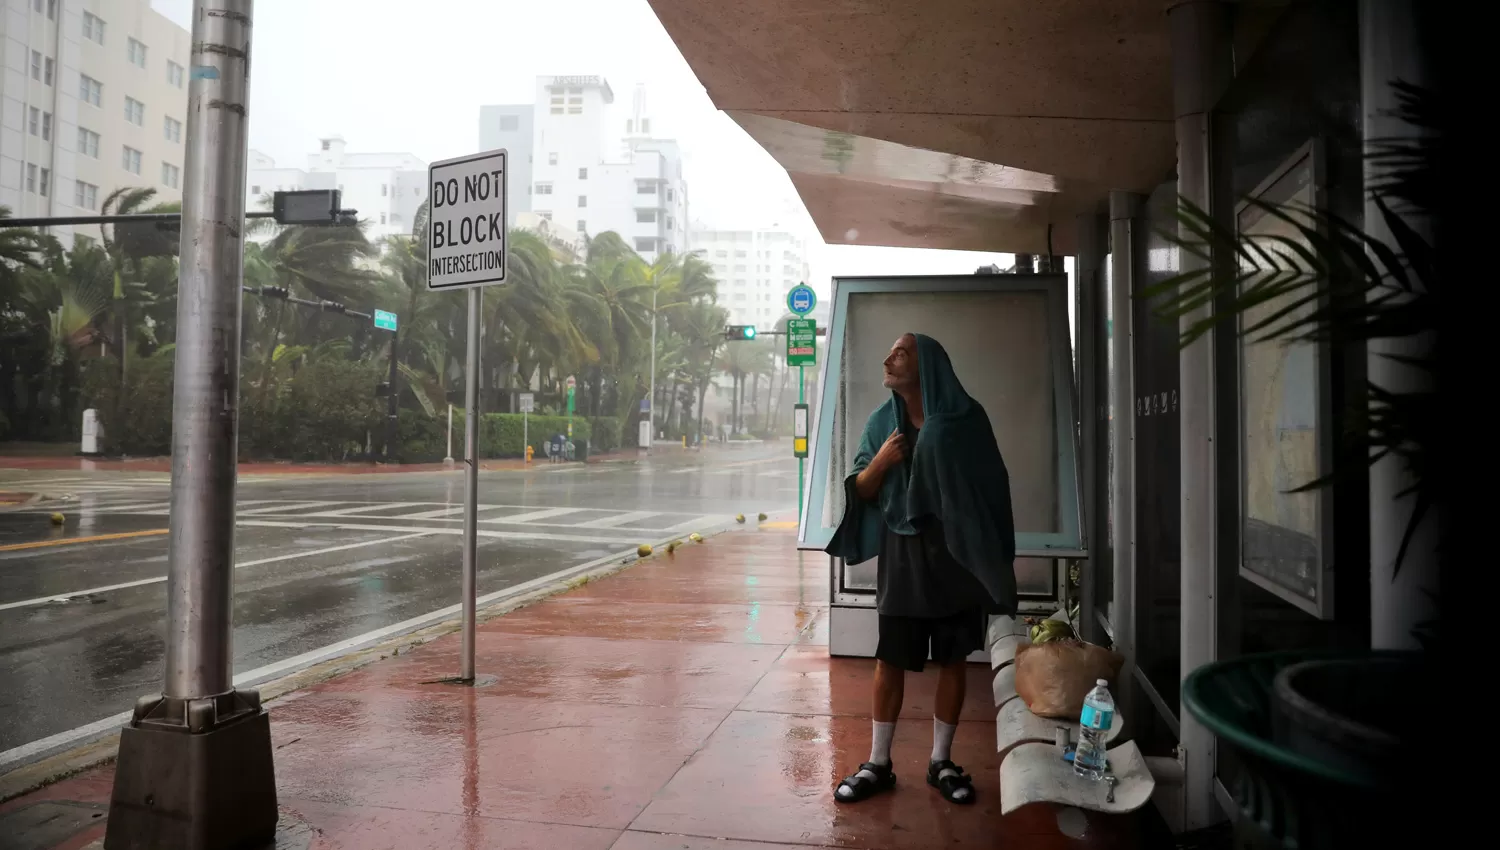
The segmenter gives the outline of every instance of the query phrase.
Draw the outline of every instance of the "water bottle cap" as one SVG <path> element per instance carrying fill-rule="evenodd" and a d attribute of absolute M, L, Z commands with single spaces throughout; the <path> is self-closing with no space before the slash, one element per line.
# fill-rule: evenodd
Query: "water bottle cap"
<path fill-rule="evenodd" d="M 1096 685 L 1103 686 L 1107 687 L 1107 680 L 1102 678 L 1096 680 Z"/>

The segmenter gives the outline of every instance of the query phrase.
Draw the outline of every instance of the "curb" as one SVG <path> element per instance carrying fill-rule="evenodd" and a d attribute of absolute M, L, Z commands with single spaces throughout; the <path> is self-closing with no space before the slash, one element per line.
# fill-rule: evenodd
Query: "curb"
<path fill-rule="evenodd" d="M 286 674 L 235 682 L 237 687 L 258 687 L 264 705 L 305 687 L 352 672 L 458 631 L 462 619 L 444 608 L 416 620 L 434 619 L 434 623 L 419 622 L 407 628 L 395 623 L 395 633 L 322 660 L 315 660 Z M 665 556 L 664 545 L 674 540 L 686 540 L 690 532 L 649 542 L 654 554 L 643 558 L 632 550 L 615 553 L 543 578 L 500 591 L 479 598 L 476 625 L 623 571 L 637 564 Z M 69 744 L 62 744 L 45 755 L 0 774 L 0 804 L 113 760 L 119 740 L 118 724 Z M 706 539 L 734 529 L 732 521 L 698 531 Z"/>

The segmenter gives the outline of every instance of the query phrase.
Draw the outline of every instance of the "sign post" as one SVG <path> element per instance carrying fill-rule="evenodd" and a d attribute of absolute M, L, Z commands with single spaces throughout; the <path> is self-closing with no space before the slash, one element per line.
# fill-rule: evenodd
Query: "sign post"
<path fill-rule="evenodd" d="M 371 320 L 375 328 L 392 332 L 392 339 L 390 348 L 387 405 L 387 417 L 385 433 L 385 463 L 397 462 L 396 446 L 397 436 L 399 392 L 397 388 L 398 374 L 398 321 L 396 313 L 376 309 Z"/>
<path fill-rule="evenodd" d="M 475 630 L 477 615 L 477 521 L 479 454 L 479 389 L 481 316 L 480 287 L 506 283 L 507 234 L 506 225 L 507 151 L 503 149 L 432 163 L 429 168 L 430 214 L 427 237 L 429 291 L 467 289 L 467 364 L 465 378 L 465 501 L 461 593 L 462 597 L 461 670 L 456 682 L 471 685 L 475 679 Z"/>
<path fill-rule="evenodd" d="M 524 462 L 529 463 L 529 414 L 534 410 L 534 395 L 530 392 L 519 394 L 520 408 L 523 415 L 523 446 L 522 451 Z"/>
<path fill-rule="evenodd" d="M 787 320 L 786 361 L 788 366 L 797 366 L 799 371 L 798 402 L 794 408 L 793 441 L 794 455 L 798 458 L 799 478 L 798 488 L 799 500 L 798 518 L 800 523 L 804 499 L 805 465 L 810 437 L 808 423 L 808 407 L 805 401 L 805 367 L 816 365 L 816 320 L 803 318 L 816 307 L 816 292 L 810 287 L 803 282 L 788 292 L 787 307 L 800 318 Z"/>
<path fill-rule="evenodd" d="M 568 418 L 567 425 L 567 436 L 571 441 L 573 431 L 572 420 L 575 409 L 575 400 L 576 378 L 570 375 L 566 380 L 566 413 Z"/>

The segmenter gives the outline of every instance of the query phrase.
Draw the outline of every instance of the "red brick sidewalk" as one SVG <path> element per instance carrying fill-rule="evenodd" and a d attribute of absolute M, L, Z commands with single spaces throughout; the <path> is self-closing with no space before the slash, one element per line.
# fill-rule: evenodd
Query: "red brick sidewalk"
<path fill-rule="evenodd" d="M 1135 818 L 1091 819 L 1083 842 L 1060 835 L 1054 809 L 1036 805 L 1001 818 L 989 670 L 976 664 L 953 757 L 974 775 L 979 802 L 966 808 L 946 804 L 925 782 L 935 675 L 912 677 L 894 748 L 900 788 L 853 807 L 834 804 L 831 789 L 869 755 L 871 661 L 829 658 L 827 651 L 827 559 L 797 552 L 791 532 L 746 530 L 722 535 L 481 625 L 477 641 L 478 673 L 498 676 L 498 683 L 475 689 L 421 683 L 455 673 L 459 643 L 454 635 L 270 703 L 283 820 L 312 826 L 312 848 L 565 848 L 569 850 L 806 850 L 817 847 L 927 850 L 945 848 L 1137 847 Z M 107 803 L 112 771 L 105 766 L 1 806 L 0 812 L 45 799 Z M 102 822 L 57 849 L 86 848 L 103 833 Z"/>

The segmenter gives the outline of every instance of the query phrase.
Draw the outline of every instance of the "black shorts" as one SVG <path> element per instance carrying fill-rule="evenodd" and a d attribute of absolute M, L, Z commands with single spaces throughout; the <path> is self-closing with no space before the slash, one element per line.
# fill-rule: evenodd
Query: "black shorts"
<path fill-rule="evenodd" d="M 927 618 L 879 615 L 878 625 L 879 637 L 876 658 L 906 671 L 921 672 L 930 653 L 933 662 L 940 665 L 963 661 L 972 653 L 984 647 L 986 617 L 979 609 L 973 609 L 945 617 Z"/>

